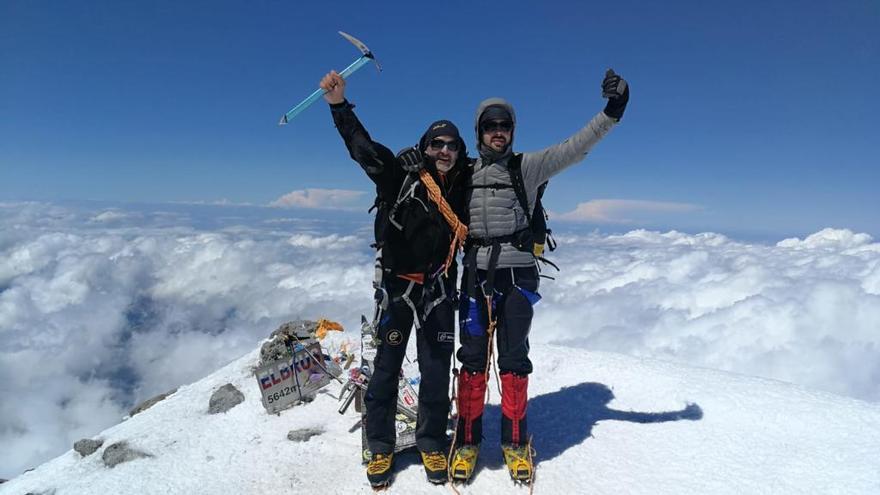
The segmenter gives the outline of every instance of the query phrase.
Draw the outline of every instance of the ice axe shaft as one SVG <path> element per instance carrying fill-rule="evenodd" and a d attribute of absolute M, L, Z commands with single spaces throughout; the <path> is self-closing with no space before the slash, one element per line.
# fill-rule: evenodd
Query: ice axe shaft
<path fill-rule="evenodd" d="M 371 51 L 360 41 L 352 36 L 340 31 L 339 34 L 356 46 L 361 51 L 363 55 L 353 62 L 339 74 L 343 79 L 347 78 L 362 67 L 372 61 L 376 63 L 377 69 L 381 71 L 380 67 Z M 327 92 L 320 87 L 289 111 L 282 116 L 278 125 L 285 125 L 291 120 L 323 96 Z"/>
<path fill-rule="evenodd" d="M 279 125 L 285 125 L 296 116 L 318 100 L 327 92 L 323 89 L 319 88 L 292 109 L 282 116 Z M 362 56 L 340 73 L 341 78 L 346 78 L 369 62 L 370 58 Z"/>

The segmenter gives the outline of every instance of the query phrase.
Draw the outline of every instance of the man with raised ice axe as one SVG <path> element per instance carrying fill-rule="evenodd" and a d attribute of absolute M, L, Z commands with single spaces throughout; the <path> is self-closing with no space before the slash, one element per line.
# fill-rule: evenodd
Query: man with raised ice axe
<path fill-rule="evenodd" d="M 395 442 L 395 415 L 397 411 L 398 379 L 412 326 L 416 327 L 418 361 L 421 378 L 419 389 L 416 439 L 428 480 L 437 484 L 446 483 L 448 474 L 447 461 L 448 440 L 446 432 L 449 409 L 449 374 L 455 327 L 453 302 L 456 276 L 456 253 L 466 239 L 467 229 L 462 220 L 466 205 L 467 161 L 465 145 L 453 123 L 446 120 L 433 121 L 415 147 L 406 149 L 397 157 L 386 147 L 374 141 L 353 112 L 353 106 L 345 98 L 345 80 L 333 70 L 319 82 L 330 107 L 334 122 L 350 153 L 377 186 L 375 238 L 382 278 L 376 282 L 382 311 L 377 330 L 379 345 L 365 397 L 366 419 L 364 426 L 371 456 L 367 468 L 367 475 L 372 487 L 384 487 L 391 483 Z"/>

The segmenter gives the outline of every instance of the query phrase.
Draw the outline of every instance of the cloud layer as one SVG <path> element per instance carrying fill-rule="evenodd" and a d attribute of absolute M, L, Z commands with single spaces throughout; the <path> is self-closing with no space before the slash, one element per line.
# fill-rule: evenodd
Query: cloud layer
<path fill-rule="evenodd" d="M 279 216 L 290 212 L 271 208 L 181 207 L 159 211 L 14 203 L 0 205 L 0 394 L 0 445 L 0 477 L 9 478 L 118 421 L 134 403 L 197 379 L 249 350 L 279 323 L 296 318 L 329 317 L 356 331 L 360 314 L 370 312 L 372 267 L 369 218 L 360 214 L 354 222 Z M 542 285 L 531 336 L 533 340 L 668 359 L 690 364 L 774 378 L 872 401 L 880 400 L 880 246 L 867 235 L 828 229 L 804 239 L 786 239 L 774 245 L 744 244 L 717 234 L 635 231 L 622 235 L 568 235 L 557 224 L 559 249 L 549 257 L 564 270 Z"/>
<path fill-rule="evenodd" d="M 557 260 L 564 270 L 556 280 L 543 285 L 543 308 L 538 309 L 532 338 L 578 346 L 674 360 L 690 364 L 779 379 L 873 401 L 880 400 L 880 287 L 880 246 L 868 236 L 843 230 L 826 229 L 805 239 L 788 239 L 771 246 L 742 244 L 716 234 L 693 235 L 640 231 L 614 236 L 563 237 Z"/>
<path fill-rule="evenodd" d="M 210 231 L 188 226 L 194 216 L 179 212 L 149 213 L 111 209 L 90 212 L 40 204 L 19 204 L 0 207 L 0 390 L 0 445 L 0 477 L 9 478 L 71 447 L 72 443 L 118 422 L 133 404 L 201 376 L 247 351 L 282 322 L 298 318 L 334 317 L 350 326 L 357 324 L 360 313 L 370 310 L 372 261 L 365 239 L 354 234 L 314 233 L 314 221 L 275 218 L 238 225 L 235 212 L 217 206 L 215 215 L 232 215 Z"/>

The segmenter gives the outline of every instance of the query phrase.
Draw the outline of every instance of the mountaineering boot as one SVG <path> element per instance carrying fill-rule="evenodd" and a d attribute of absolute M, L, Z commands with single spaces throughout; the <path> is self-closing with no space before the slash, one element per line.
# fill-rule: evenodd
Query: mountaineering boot
<path fill-rule="evenodd" d="M 514 481 L 527 484 L 531 482 L 533 473 L 532 457 L 529 444 L 520 445 L 506 444 L 501 446 L 504 459 L 511 477 Z"/>
<path fill-rule="evenodd" d="M 447 458 L 444 452 L 434 451 L 436 452 L 420 452 L 428 481 L 433 484 L 443 484 L 448 480 Z"/>
<path fill-rule="evenodd" d="M 367 467 L 367 476 L 371 486 L 375 489 L 387 487 L 391 481 L 392 475 L 393 453 L 384 454 L 382 453 L 373 453 Z"/>
<path fill-rule="evenodd" d="M 457 447 L 450 468 L 450 474 L 453 482 L 466 482 L 470 480 L 475 468 L 479 449 L 479 445 L 468 444 Z"/>

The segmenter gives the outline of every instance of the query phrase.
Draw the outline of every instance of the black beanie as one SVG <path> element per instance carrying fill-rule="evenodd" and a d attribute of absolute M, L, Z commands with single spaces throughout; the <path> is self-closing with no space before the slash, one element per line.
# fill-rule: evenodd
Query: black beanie
<path fill-rule="evenodd" d="M 513 120 L 508 110 L 504 107 L 500 105 L 491 105 L 484 110 L 480 116 L 479 123 L 479 128 L 482 128 L 483 123 L 487 121 L 498 120 L 513 122 Z"/>
<path fill-rule="evenodd" d="M 457 128 L 451 121 L 445 120 L 439 120 L 432 123 L 422 137 L 419 144 L 420 149 L 424 151 L 432 139 L 441 136 L 448 136 L 454 138 L 463 144 Z"/>
<path fill-rule="evenodd" d="M 426 139 L 430 140 L 440 136 L 447 136 L 455 138 L 460 138 L 459 132 L 456 126 L 451 121 L 445 120 L 440 120 L 431 124 L 425 134 Z"/>

